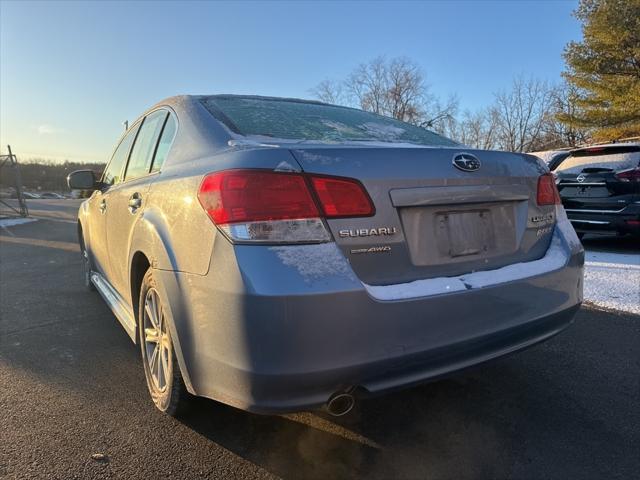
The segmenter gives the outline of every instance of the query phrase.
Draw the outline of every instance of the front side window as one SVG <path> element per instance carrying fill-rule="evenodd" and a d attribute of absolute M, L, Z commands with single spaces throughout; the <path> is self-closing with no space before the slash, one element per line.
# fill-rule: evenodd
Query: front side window
<path fill-rule="evenodd" d="M 203 99 L 203 104 L 216 118 L 225 123 L 234 131 L 243 135 L 252 135 L 285 139 L 336 143 L 345 142 L 373 142 L 412 143 L 420 145 L 457 146 L 456 142 L 426 129 L 391 118 L 357 109 L 305 101 L 271 98 L 232 96 L 210 96 Z"/>
<path fill-rule="evenodd" d="M 154 158 L 151 171 L 155 172 L 160 170 L 167 156 L 170 147 L 173 141 L 177 129 L 177 125 L 174 116 L 170 114 L 165 123 Z"/>
<path fill-rule="evenodd" d="M 119 183 L 122 179 L 122 174 L 123 168 L 127 160 L 131 146 L 133 143 L 139 128 L 140 124 L 133 126 L 120 143 L 113 155 L 103 174 L 102 180 L 102 184 L 107 187 Z"/>
<path fill-rule="evenodd" d="M 146 175 L 150 172 L 151 164 L 156 145 L 161 131 L 168 113 L 166 110 L 159 110 L 150 114 L 145 118 L 137 138 L 133 147 L 127 168 L 125 180 L 131 180 Z"/>

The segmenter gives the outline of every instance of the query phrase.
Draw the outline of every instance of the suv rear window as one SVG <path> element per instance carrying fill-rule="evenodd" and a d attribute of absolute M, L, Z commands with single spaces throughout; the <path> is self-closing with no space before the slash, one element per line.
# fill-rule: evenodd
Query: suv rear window
<path fill-rule="evenodd" d="M 586 168 L 603 168 L 616 171 L 629 169 L 638 167 L 640 160 L 640 146 L 636 145 L 621 145 L 619 146 L 593 147 L 574 151 L 557 167 L 556 172 L 573 173 L 580 173 Z"/>
<path fill-rule="evenodd" d="M 316 102 L 286 99 L 233 96 L 209 96 L 202 101 L 205 107 L 217 118 L 238 134 L 307 141 L 337 142 L 362 141 L 413 143 L 423 145 L 456 146 L 456 142 L 423 128 L 386 117 L 356 109 L 323 104 Z"/>

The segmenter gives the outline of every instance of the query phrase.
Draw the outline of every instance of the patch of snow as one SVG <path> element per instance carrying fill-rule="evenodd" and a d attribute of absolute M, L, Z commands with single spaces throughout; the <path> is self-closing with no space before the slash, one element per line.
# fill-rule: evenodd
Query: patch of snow
<path fill-rule="evenodd" d="M 441 277 L 430 279 L 419 280 L 407 283 L 382 286 L 374 286 L 363 283 L 364 287 L 371 296 L 378 300 L 395 300 L 424 297 L 489 286 L 530 277 L 562 268 L 566 264 L 568 257 L 560 233 L 555 229 L 551 243 L 544 257 L 538 260 L 514 264 L 490 271 L 476 272 L 453 277 Z"/>
<path fill-rule="evenodd" d="M 584 294 L 585 301 L 602 307 L 636 314 L 640 314 L 640 255 L 586 251 Z"/>
<path fill-rule="evenodd" d="M 273 171 L 284 172 L 299 172 L 301 168 L 297 168 L 293 166 L 293 165 L 286 161 L 281 161 L 276 167 Z"/>
<path fill-rule="evenodd" d="M 463 281 L 472 288 L 480 288 L 501 283 L 518 280 L 538 275 L 560 269 L 567 263 L 568 256 L 563 245 L 562 240 L 558 234 L 554 234 L 550 245 L 544 257 L 538 260 L 513 264 L 498 269 L 487 271 L 476 272 L 462 276 Z"/>
<path fill-rule="evenodd" d="M 594 251 L 587 251 L 585 255 L 586 257 L 586 263 L 593 266 L 606 267 L 614 266 L 617 268 L 640 269 L 640 254 L 625 254 L 608 252 Z"/>
<path fill-rule="evenodd" d="M 388 141 L 358 140 L 359 141 L 351 140 L 346 141 L 336 142 L 330 142 L 336 144 L 348 146 L 370 147 L 383 148 L 406 148 L 437 149 L 459 149 L 461 145 L 450 146 L 452 145 L 425 145 L 403 141 L 387 140 Z M 329 142 L 323 142 L 325 143 L 330 144 Z M 315 142 L 318 143 L 323 143 L 321 142 Z"/>
<path fill-rule="evenodd" d="M 33 222 L 37 220 L 34 218 L 0 218 L 0 227 L 8 227 Z"/>
<path fill-rule="evenodd" d="M 318 163 L 322 165 L 330 165 L 336 163 L 338 163 L 343 160 L 338 156 L 331 156 L 318 154 L 305 150 L 295 150 L 295 154 L 296 153 L 301 156 L 302 160 L 306 163 Z"/>
<path fill-rule="evenodd" d="M 230 147 L 250 148 L 261 147 L 265 147 L 278 148 L 279 145 L 271 143 L 262 143 L 256 139 L 244 138 L 238 138 L 230 140 L 227 142 Z"/>
<path fill-rule="evenodd" d="M 321 121 L 324 125 L 334 129 L 340 134 L 347 136 L 356 136 L 361 134 L 361 132 L 354 128 L 340 122 L 323 119 Z"/>
<path fill-rule="evenodd" d="M 395 140 L 402 135 L 405 131 L 404 129 L 390 124 L 379 123 L 375 122 L 367 122 L 361 126 L 367 133 L 377 139 L 390 141 L 391 140 Z"/>
<path fill-rule="evenodd" d="M 376 299 L 385 301 L 394 300 L 399 300 L 429 296 L 466 290 L 466 286 L 460 277 L 440 277 L 436 278 L 420 280 L 407 283 L 379 286 L 368 285 L 363 282 L 364 287 L 371 296 Z"/>
<path fill-rule="evenodd" d="M 629 153 L 607 153 L 603 155 L 595 156 L 582 156 L 576 157 L 570 156 L 561 163 L 556 170 L 559 173 L 580 174 L 585 168 L 601 168 L 613 170 L 621 170 L 633 168 L 639 164 L 640 156 L 636 151 Z"/>
<path fill-rule="evenodd" d="M 254 148 L 259 147 L 286 148 L 291 145 L 307 145 L 330 146 L 359 146 L 389 148 L 411 148 L 434 149 L 442 148 L 455 149 L 459 149 L 461 145 L 426 145 L 404 141 L 397 141 L 393 139 L 382 140 L 355 140 L 319 139 L 307 140 L 309 139 L 282 138 L 259 135 L 240 135 L 230 131 L 229 133 L 233 138 L 226 143 L 231 147 L 240 148 Z"/>
<path fill-rule="evenodd" d="M 308 280 L 316 279 L 328 276 L 343 276 L 353 279 L 354 275 L 349 264 L 334 242 L 311 245 L 272 247 L 268 248 L 277 254 L 278 258 L 286 265 L 297 269 L 300 274 Z"/>

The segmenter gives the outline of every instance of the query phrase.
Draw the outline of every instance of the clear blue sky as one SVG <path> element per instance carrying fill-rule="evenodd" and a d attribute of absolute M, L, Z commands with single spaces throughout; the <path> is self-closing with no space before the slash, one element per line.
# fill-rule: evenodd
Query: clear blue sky
<path fill-rule="evenodd" d="M 121 121 L 135 119 L 144 109 L 167 96 L 186 93 L 244 93 L 302 97 L 310 97 L 309 89 L 325 78 L 338 79 L 345 77 L 355 66 L 378 55 L 410 57 L 422 67 L 433 93 L 444 98 L 456 93 L 462 109 L 475 109 L 491 103 L 493 92 L 508 87 L 513 77 L 521 73 L 556 83 L 563 68 L 562 50 L 568 41 L 580 38 L 580 25 L 571 15 L 577 1 L 462 1 L 440 2 L 176 2 L 17 2 L 0 0 L 0 145 L 4 154 L 7 142 L 22 158 L 39 157 L 85 161 L 106 161 L 122 129 Z"/>

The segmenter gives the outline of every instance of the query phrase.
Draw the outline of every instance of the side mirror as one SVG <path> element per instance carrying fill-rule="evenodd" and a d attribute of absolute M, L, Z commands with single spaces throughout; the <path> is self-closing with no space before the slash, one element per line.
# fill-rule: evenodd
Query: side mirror
<path fill-rule="evenodd" d="M 70 173 L 67 177 L 67 181 L 68 185 L 71 190 L 95 190 L 97 187 L 97 183 L 95 175 L 92 170 L 78 170 Z"/>

